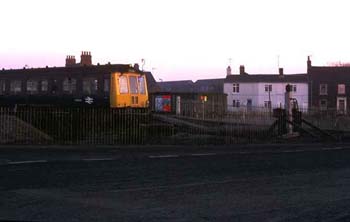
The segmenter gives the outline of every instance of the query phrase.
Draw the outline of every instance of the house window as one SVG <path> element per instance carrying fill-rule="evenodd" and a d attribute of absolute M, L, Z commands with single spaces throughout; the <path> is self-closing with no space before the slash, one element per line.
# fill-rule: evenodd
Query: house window
<path fill-rule="evenodd" d="M 327 95 L 328 93 L 328 88 L 327 84 L 320 84 L 320 95 Z"/>
<path fill-rule="evenodd" d="M 109 92 L 110 88 L 110 80 L 108 79 L 104 79 L 104 92 Z"/>
<path fill-rule="evenodd" d="M 238 107 L 236 108 L 240 107 L 240 100 L 233 100 L 233 104 L 232 102 L 233 106 L 234 107 Z"/>
<path fill-rule="evenodd" d="M 93 78 L 84 78 L 83 81 L 83 93 L 91 95 L 92 94 L 96 94 L 98 89 L 98 80 Z"/>
<path fill-rule="evenodd" d="M 266 85 L 265 86 L 265 92 L 271 92 L 272 90 L 272 85 L 270 84 Z"/>
<path fill-rule="evenodd" d="M 326 99 L 322 99 L 321 101 L 320 99 L 320 110 L 326 110 L 327 108 L 327 104 L 328 106 L 327 101 Z"/>
<path fill-rule="evenodd" d="M 48 90 L 48 80 L 42 80 L 41 83 L 41 91 L 43 92 L 47 92 Z"/>
<path fill-rule="evenodd" d="M 239 93 L 239 84 L 237 83 L 233 83 L 233 93 Z"/>
<path fill-rule="evenodd" d="M 338 94 L 345 94 L 345 84 L 338 84 Z"/>
<path fill-rule="evenodd" d="M 267 108 L 271 108 L 271 101 L 264 101 L 264 107 Z"/>
<path fill-rule="evenodd" d="M 21 92 L 22 91 L 21 86 L 22 88 L 22 82 L 19 80 L 14 80 L 10 82 L 10 92 L 13 94 L 17 94 Z"/>
<path fill-rule="evenodd" d="M 26 85 L 26 89 L 28 94 L 37 94 L 38 90 L 38 81 L 34 80 L 28 80 Z"/>
<path fill-rule="evenodd" d="M 0 95 L 1 95 L 5 94 L 6 88 L 6 84 L 5 80 L 0 80 Z"/>
<path fill-rule="evenodd" d="M 77 82 L 76 79 L 70 78 L 65 78 L 63 81 L 63 92 L 71 94 L 76 91 L 76 86 Z"/>

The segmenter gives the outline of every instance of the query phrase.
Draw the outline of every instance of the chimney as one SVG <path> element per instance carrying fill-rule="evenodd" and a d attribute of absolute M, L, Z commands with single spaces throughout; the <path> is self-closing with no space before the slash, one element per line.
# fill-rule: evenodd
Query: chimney
<path fill-rule="evenodd" d="M 312 64 L 311 59 L 310 61 L 310 56 L 308 56 L 307 59 L 307 69 L 311 68 Z"/>
<path fill-rule="evenodd" d="M 245 69 L 244 65 L 240 65 L 239 70 L 239 74 L 242 75 L 247 73 L 245 73 Z"/>
<path fill-rule="evenodd" d="M 279 68 L 279 75 L 282 76 L 283 76 L 284 73 L 283 68 Z"/>
<path fill-rule="evenodd" d="M 226 70 L 227 76 L 232 75 L 232 71 L 230 66 L 228 66 Z"/>
<path fill-rule="evenodd" d="M 91 52 L 83 51 L 82 50 L 81 56 L 81 60 L 80 65 L 83 66 L 90 66 L 92 65 L 92 61 Z"/>
<path fill-rule="evenodd" d="M 73 66 L 77 63 L 76 62 L 75 56 L 70 56 L 69 54 L 66 58 L 66 65 L 64 66 L 69 67 Z"/>

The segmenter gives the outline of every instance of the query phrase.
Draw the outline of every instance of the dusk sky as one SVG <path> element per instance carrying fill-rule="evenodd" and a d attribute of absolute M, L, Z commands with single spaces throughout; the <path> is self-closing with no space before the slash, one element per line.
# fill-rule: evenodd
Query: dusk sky
<path fill-rule="evenodd" d="M 330 62 L 350 62 L 350 41 L 348 1 L 300 0 L 176 0 L 100 0 L 96 1 L 82 0 L 5 0 L 0 3 L 1 12 L 0 17 L 1 24 L 0 47 L 0 68 L 20 68 L 25 67 L 64 66 L 66 55 L 75 55 L 80 62 L 80 51 L 91 51 L 93 63 L 141 63 L 142 58 L 146 60 L 145 69 L 153 72 L 156 79 L 170 80 L 216 78 L 226 77 L 225 70 L 231 57 L 233 72 L 237 73 L 239 64 L 245 65 L 247 73 L 278 73 L 278 55 L 280 66 L 284 68 L 286 73 L 306 73 L 306 60 L 308 55 L 312 56 L 313 65 L 326 65 Z"/>

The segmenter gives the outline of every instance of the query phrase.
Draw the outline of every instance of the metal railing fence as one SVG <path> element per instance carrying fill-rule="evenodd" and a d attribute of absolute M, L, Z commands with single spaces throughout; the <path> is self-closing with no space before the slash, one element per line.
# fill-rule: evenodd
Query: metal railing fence
<path fill-rule="evenodd" d="M 225 144 L 278 142 L 279 138 L 276 132 L 271 131 L 271 126 L 276 122 L 277 118 L 273 116 L 271 110 L 264 107 L 258 107 L 248 110 L 226 111 L 219 108 L 220 104 L 210 104 L 210 108 L 200 103 L 196 104 L 182 105 L 182 112 L 177 114 L 164 114 L 152 113 L 146 109 L 112 109 L 105 107 L 38 107 L 20 106 L 15 108 L 5 107 L 0 107 L 0 144 L 32 144 L 83 145 L 109 145 L 158 144 L 176 145 L 180 144 L 217 145 Z M 350 115 L 346 114 L 341 115 L 335 111 L 330 110 L 326 112 L 314 109 L 302 110 L 303 118 L 320 128 L 325 130 L 350 131 Z"/>
<path fill-rule="evenodd" d="M 146 144 L 203 144 L 223 144 L 250 143 L 256 141 L 263 141 L 267 140 L 268 130 L 268 125 L 247 123 L 238 118 L 229 118 L 221 113 L 219 116 L 213 114 L 201 116 L 168 115 L 152 113 L 145 109 L 113 109 L 98 107 L 93 108 L 61 107 L 26 107 L 13 108 L 5 107 L 0 107 L 0 144 L 52 144 L 75 145 L 111 145 Z M 262 116 L 261 119 L 266 118 Z"/>

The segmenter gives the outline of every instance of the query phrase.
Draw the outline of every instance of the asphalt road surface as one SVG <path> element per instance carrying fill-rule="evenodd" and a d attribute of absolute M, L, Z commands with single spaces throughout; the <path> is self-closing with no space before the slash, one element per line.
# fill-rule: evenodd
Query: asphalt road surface
<path fill-rule="evenodd" d="M 350 221 L 350 145 L 309 145 L 230 147 L 220 148 L 216 147 L 198 148 L 173 147 L 108 149 L 26 149 L 0 148 L 0 220 L 21 221 L 309 221 Z"/>

